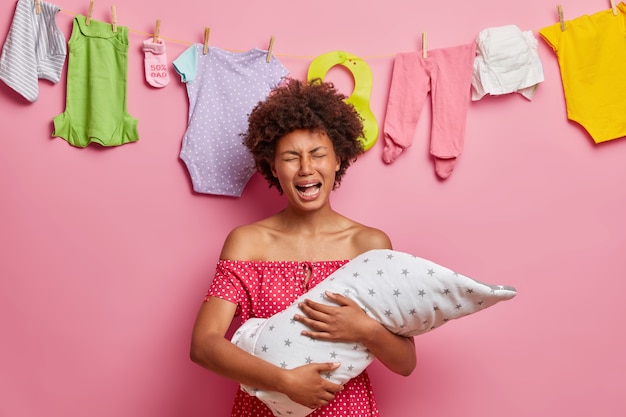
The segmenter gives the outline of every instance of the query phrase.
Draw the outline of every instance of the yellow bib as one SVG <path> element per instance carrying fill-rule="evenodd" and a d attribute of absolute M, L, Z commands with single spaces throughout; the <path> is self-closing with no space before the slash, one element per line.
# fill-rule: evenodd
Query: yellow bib
<path fill-rule="evenodd" d="M 378 124 L 374 115 L 370 107 L 370 97 L 372 89 L 373 78 L 371 70 L 367 63 L 360 58 L 351 54 L 341 51 L 333 51 L 321 55 L 314 59 L 311 63 L 308 70 L 308 81 L 318 78 L 323 80 L 328 71 L 333 67 L 337 65 L 342 65 L 350 71 L 354 80 L 354 92 L 344 100 L 353 106 L 363 119 L 364 137 L 359 138 L 365 151 L 371 148 L 377 140 L 379 132 Z"/>

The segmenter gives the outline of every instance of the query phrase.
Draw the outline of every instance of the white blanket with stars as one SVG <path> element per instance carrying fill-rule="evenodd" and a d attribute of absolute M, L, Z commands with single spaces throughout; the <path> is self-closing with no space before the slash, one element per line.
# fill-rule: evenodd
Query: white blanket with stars
<path fill-rule="evenodd" d="M 294 314 L 301 314 L 297 304 L 307 298 L 329 305 L 335 305 L 323 296 L 326 291 L 342 294 L 352 299 L 369 315 L 395 334 L 406 336 L 416 336 L 432 330 L 452 320 L 477 312 L 516 295 L 515 287 L 484 284 L 430 261 L 407 253 L 386 249 L 380 249 L 366 252 L 351 260 L 293 303 L 290 307 L 267 319 L 251 318 L 241 325 L 232 338 L 233 343 L 250 353 L 283 368 L 291 369 L 308 363 L 331 362 L 341 362 L 341 367 L 325 376 L 335 383 L 342 384 L 361 373 L 374 359 L 363 344 L 315 340 L 300 334 L 305 326 L 293 320 Z M 282 393 L 259 390 L 251 386 L 241 385 L 244 391 L 259 398 L 278 416 L 304 417 L 314 411 L 294 402 Z"/>

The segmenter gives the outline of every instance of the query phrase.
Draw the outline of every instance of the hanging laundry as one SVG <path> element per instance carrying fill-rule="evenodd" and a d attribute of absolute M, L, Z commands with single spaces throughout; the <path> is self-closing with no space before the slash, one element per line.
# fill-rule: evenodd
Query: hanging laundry
<path fill-rule="evenodd" d="M 359 138 L 365 151 L 369 150 L 373 146 L 377 140 L 379 135 L 379 128 L 374 114 L 371 109 L 370 100 L 373 84 L 373 78 L 371 70 L 368 64 L 361 58 L 343 51 L 331 51 L 315 58 L 311 63 L 309 67 L 307 77 L 309 81 L 318 78 L 323 80 L 330 69 L 338 65 L 341 65 L 349 70 L 352 75 L 354 82 L 354 88 L 352 94 L 345 99 L 346 102 L 352 105 L 359 114 L 363 120 L 363 127 L 364 133 L 363 137 Z"/>
<path fill-rule="evenodd" d="M 78 15 L 74 17 L 72 33 L 69 42 L 69 60 L 68 64 L 66 105 L 65 112 L 54 117 L 54 130 L 51 136 L 64 138 L 71 145 L 84 148 L 93 142 L 104 146 L 117 146 L 138 140 L 137 120 L 128 114 L 126 101 L 128 61 L 128 28 L 123 26 L 117 26 L 115 33 L 111 24 L 91 19 L 88 26 L 84 15 Z"/>
<path fill-rule="evenodd" d="M 192 181 L 194 191 L 200 193 L 240 197 L 249 180 L 256 170 L 255 164 L 252 156 L 242 142 L 241 134 L 247 130 L 248 115 L 258 102 L 264 100 L 273 88 L 277 87 L 288 74 L 288 70 L 274 56 L 266 63 L 268 52 L 257 48 L 243 52 L 233 52 L 214 47 L 209 47 L 207 53 L 203 53 L 204 45 L 194 44 L 185 50 L 174 62 L 174 67 L 187 89 L 189 102 L 188 127 L 183 137 L 180 157 L 185 163 Z"/>
<path fill-rule="evenodd" d="M 586 15 L 565 22 L 562 30 L 560 22 L 541 29 L 539 33 L 557 56 L 561 76 L 568 119 L 578 123 L 583 126 L 596 144 L 626 136 L 626 95 L 623 91 L 626 87 L 626 44 L 624 40 L 624 22 L 626 18 L 626 4 L 620 2 L 617 6 L 617 16 L 609 9 L 590 15 Z"/>
<path fill-rule="evenodd" d="M 467 112 L 471 101 L 471 82 L 476 43 L 440 49 L 429 50 L 425 59 L 420 52 L 398 53 L 394 60 L 391 83 L 384 125 L 384 140 L 383 159 L 385 163 L 393 163 L 406 147 L 411 146 L 420 114 L 429 92 L 431 93 L 432 113 L 432 123 L 430 143 L 430 154 L 434 157 L 435 172 L 442 179 L 449 178 L 463 147 Z"/>
<path fill-rule="evenodd" d="M 67 54 L 66 41 L 63 34 L 56 25 L 56 15 L 61 10 L 59 6 L 43 1 L 40 2 L 40 12 L 36 13 L 36 6 L 34 0 L 18 0 L 11 26 L 4 44 L 0 58 L 0 79 L 30 102 L 35 102 L 39 96 L 38 79 L 45 79 L 54 83 L 59 83 Z"/>
<path fill-rule="evenodd" d="M 532 31 L 522 31 L 515 25 L 488 28 L 481 31 L 477 38 L 477 53 L 474 63 L 472 82 L 472 101 L 478 101 L 486 95 L 502 95 L 512 93 L 519 93 L 530 101 L 534 95 L 538 84 L 544 81 L 543 68 L 537 50 L 538 42 Z"/>
<path fill-rule="evenodd" d="M 152 86 L 158 88 L 162 88 L 169 84 L 170 79 L 167 60 L 165 43 L 161 38 L 157 38 L 155 43 L 153 37 L 143 41 L 142 47 L 144 54 L 144 69 L 146 81 Z"/>

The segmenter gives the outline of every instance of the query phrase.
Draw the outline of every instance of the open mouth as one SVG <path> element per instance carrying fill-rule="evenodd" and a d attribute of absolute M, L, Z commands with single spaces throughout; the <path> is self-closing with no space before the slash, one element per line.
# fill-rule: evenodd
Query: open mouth
<path fill-rule="evenodd" d="M 298 193 L 304 197 L 310 197 L 314 196 L 318 194 L 320 189 L 321 189 L 321 183 L 311 183 L 313 184 L 309 184 L 296 186 Z"/>

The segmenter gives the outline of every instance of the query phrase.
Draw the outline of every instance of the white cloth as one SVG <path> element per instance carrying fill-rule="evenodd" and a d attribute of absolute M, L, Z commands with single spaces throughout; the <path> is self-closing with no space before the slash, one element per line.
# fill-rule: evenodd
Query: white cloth
<path fill-rule="evenodd" d="M 37 14 L 34 0 L 18 0 L 10 29 L 4 44 L 0 58 L 0 79 L 30 102 L 37 101 L 39 94 L 38 79 L 45 79 L 57 84 L 60 80 L 67 53 L 65 37 L 56 24 L 56 15 L 62 9 L 58 6 L 44 1 L 40 1 L 41 13 Z"/>
<path fill-rule="evenodd" d="M 544 81 L 543 68 L 537 50 L 538 43 L 532 31 L 521 31 L 516 25 L 508 25 L 504 26 L 488 28 L 481 31 L 477 38 L 477 54 L 475 58 L 472 80 L 472 101 L 478 101 L 486 95 L 502 95 L 516 92 L 531 100 L 535 93 L 538 84 Z"/>
<path fill-rule="evenodd" d="M 326 377 L 332 382 L 342 384 L 361 373 L 375 359 L 362 343 L 332 342 L 312 339 L 301 334 L 304 325 L 292 319 L 299 311 L 298 303 L 307 298 L 328 305 L 334 305 L 324 297 L 326 291 L 341 294 L 353 300 L 369 315 L 395 334 L 406 336 L 414 336 L 428 332 L 443 325 L 449 321 L 480 311 L 501 301 L 513 298 L 517 291 L 511 287 L 484 284 L 430 261 L 402 252 L 382 249 L 368 251 L 350 261 L 298 299 L 286 309 L 267 319 L 252 318 L 243 323 L 230 340 L 244 350 L 254 355 L 283 368 L 292 369 L 309 363 L 340 362 L 341 366 Z M 260 390 L 242 384 L 242 389 L 251 395 L 256 396 L 268 406 L 276 416 L 304 417 L 314 411 L 294 402 L 282 393 Z"/>

